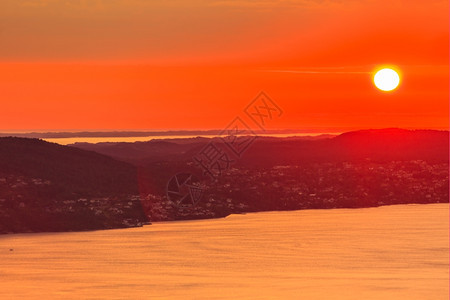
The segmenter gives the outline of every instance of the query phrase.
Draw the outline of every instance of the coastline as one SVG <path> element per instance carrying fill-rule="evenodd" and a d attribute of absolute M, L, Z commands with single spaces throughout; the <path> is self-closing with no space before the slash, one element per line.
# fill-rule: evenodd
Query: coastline
<path fill-rule="evenodd" d="M 105 228 L 81 230 L 55 231 L 46 231 L 24 232 L 18 232 L 0 233 L 0 237 L 21 235 L 51 234 L 73 233 L 92 232 L 102 231 L 121 230 L 131 229 L 160 224 L 165 224 L 203 221 L 223 219 L 233 216 L 249 215 L 254 214 L 268 214 L 288 212 L 311 211 L 347 210 L 351 210 L 372 209 L 389 207 L 394 206 L 415 206 L 430 205 L 428 206 L 446 204 L 450 207 L 450 203 L 434 202 L 428 203 L 413 203 L 391 204 L 385 204 L 376 206 L 364 207 L 349 207 L 327 208 L 307 208 L 303 209 L 281 210 L 248 211 L 239 213 L 236 212 L 221 216 L 198 218 L 192 218 L 158 221 L 154 221 L 140 224 L 140 225 L 125 227 Z"/>

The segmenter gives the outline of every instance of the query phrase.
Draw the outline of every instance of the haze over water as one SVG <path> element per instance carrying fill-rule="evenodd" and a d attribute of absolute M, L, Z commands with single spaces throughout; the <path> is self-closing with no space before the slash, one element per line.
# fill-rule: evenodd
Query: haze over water
<path fill-rule="evenodd" d="M 177 139 L 187 139 L 200 137 L 207 138 L 215 138 L 221 136 L 217 134 L 213 135 L 210 134 L 206 135 L 197 134 L 195 135 L 167 135 L 147 136 L 135 137 L 131 136 L 127 137 L 77 137 L 55 138 L 44 138 L 45 141 L 56 143 L 63 145 L 67 145 L 77 143 L 98 143 L 107 142 L 111 143 L 114 142 L 126 142 L 130 143 L 137 142 L 147 142 L 152 140 Z M 302 136 L 307 137 L 313 137 L 323 135 L 335 135 L 338 133 L 281 133 L 277 134 L 271 133 L 260 135 L 257 136 L 274 137 L 298 137 Z"/>
<path fill-rule="evenodd" d="M 232 215 L 223 219 L 156 223 L 141 228 L 87 232 L 0 235 L 0 299 L 22 298 L 85 299 L 237 299 L 448 299 L 449 287 L 449 215 L 448 204 L 431 204 L 426 205 L 403 205 L 361 209 L 308 210 L 300 211 L 254 213 L 243 215 Z"/>

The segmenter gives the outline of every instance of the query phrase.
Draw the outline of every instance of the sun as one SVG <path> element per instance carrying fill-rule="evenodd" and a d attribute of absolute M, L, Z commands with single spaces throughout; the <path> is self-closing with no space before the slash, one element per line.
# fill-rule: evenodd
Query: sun
<path fill-rule="evenodd" d="M 394 70 L 390 68 L 384 68 L 377 71 L 373 78 L 375 86 L 379 89 L 383 91 L 391 91 L 398 87 L 398 86 L 400 82 L 400 77 L 398 73 Z"/>

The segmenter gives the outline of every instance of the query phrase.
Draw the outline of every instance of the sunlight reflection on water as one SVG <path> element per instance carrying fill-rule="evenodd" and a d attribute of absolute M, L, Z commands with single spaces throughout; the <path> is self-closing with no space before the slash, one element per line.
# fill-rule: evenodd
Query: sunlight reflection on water
<path fill-rule="evenodd" d="M 228 299 L 232 298 L 287 299 L 448 299 L 449 261 L 449 225 L 448 204 L 404 205 L 362 209 L 311 210 L 284 212 L 269 212 L 230 216 L 223 219 L 156 223 L 142 228 L 86 232 L 6 235 L 0 237 L 0 298 L 128 299 L 158 298 L 197 299 Z"/>

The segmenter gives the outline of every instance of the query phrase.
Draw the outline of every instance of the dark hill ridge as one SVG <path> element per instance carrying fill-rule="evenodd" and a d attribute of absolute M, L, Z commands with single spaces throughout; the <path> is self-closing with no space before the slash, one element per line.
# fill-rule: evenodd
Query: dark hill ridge
<path fill-rule="evenodd" d="M 71 146 L 104 154 L 120 160 L 132 163 L 136 165 L 140 165 L 162 161 L 183 161 L 190 158 L 203 148 L 206 144 L 212 140 L 211 138 L 199 137 L 194 138 L 158 139 L 142 142 L 143 141 L 131 142 L 116 142 L 84 143 L 75 143 L 68 146 Z M 331 138 L 331 135 L 321 135 L 319 136 L 307 136 L 278 138 L 274 137 L 259 137 L 262 141 L 269 142 L 280 141 L 280 140 L 292 142 L 293 141 L 306 141 L 326 139 Z M 222 139 L 213 138 L 220 143 Z"/>
<path fill-rule="evenodd" d="M 143 162 L 154 162 L 162 160 L 178 160 L 187 152 L 188 152 L 194 148 L 197 148 L 207 143 L 210 139 L 202 138 L 197 138 L 195 139 L 187 139 L 184 142 L 168 140 L 153 140 L 146 142 L 139 142 L 129 143 L 125 142 L 109 143 L 111 142 L 93 144 L 89 143 L 77 143 L 70 145 L 81 149 L 93 151 L 118 159 L 135 164 L 140 164 Z"/>
<path fill-rule="evenodd" d="M 131 143 L 85 144 L 76 146 L 112 155 L 116 158 L 136 164 L 146 179 L 141 191 L 145 195 L 150 194 L 151 203 L 145 210 L 152 220 L 166 220 L 198 218 L 202 216 L 222 216 L 227 214 L 253 211 L 328 208 L 347 208 L 370 207 L 382 205 L 417 203 L 448 203 L 448 165 L 449 131 L 388 129 L 381 130 L 364 130 L 345 133 L 338 136 L 315 139 L 300 137 L 277 138 L 259 136 L 243 155 L 229 166 L 222 170 L 216 181 L 212 182 L 193 161 L 207 143 L 214 142 L 225 149 L 220 138 L 208 139 L 189 139 L 181 143 L 177 140 L 154 141 Z M 204 188 L 203 199 L 192 212 L 174 211 L 166 196 L 166 185 L 172 177 L 180 172 L 195 174 Z"/>
<path fill-rule="evenodd" d="M 407 160 L 417 159 L 436 162 L 448 162 L 449 140 L 449 132 L 432 130 L 408 130 L 391 128 L 393 129 L 362 130 L 344 133 L 335 137 L 328 137 L 320 139 L 311 139 L 300 137 L 282 138 L 266 137 L 262 136 L 258 138 L 239 161 L 239 164 L 261 165 L 261 166 L 315 162 L 357 161 L 367 159 L 380 161 Z M 183 143 L 171 140 L 128 143 L 106 143 L 92 144 L 82 143 L 72 145 L 83 149 L 95 151 L 125 161 L 130 162 L 137 165 L 162 161 L 184 161 L 191 160 L 211 139 L 193 139 L 189 142 Z M 221 139 L 215 138 L 215 142 L 222 143 Z"/>
<path fill-rule="evenodd" d="M 285 141 L 281 139 L 277 141 L 269 142 L 262 140 L 256 141 L 246 154 L 241 163 L 256 165 L 261 164 L 265 165 L 276 164 L 295 164 L 313 162 L 331 162 L 348 161 L 353 162 L 367 159 L 380 162 L 395 161 L 422 160 L 430 162 L 448 162 L 449 144 L 449 131 L 389 129 L 365 130 L 345 133 L 330 139 L 314 141 Z"/>
<path fill-rule="evenodd" d="M 40 178 L 53 181 L 62 188 L 70 188 L 70 192 L 79 193 L 82 197 L 84 192 L 92 196 L 96 195 L 100 196 L 104 194 L 137 193 L 136 174 L 135 167 L 123 162 L 114 160 L 110 157 L 94 152 L 47 142 L 42 140 L 34 139 L 10 137 L 0 138 L 0 171 L 8 173 Z"/>
<path fill-rule="evenodd" d="M 128 205 L 131 195 L 137 195 L 138 191 L 135 167 L 127 163 L 115 160 L 110 157 L 94 152 L 51 143 L 36 139 L 9 137 L 0 138 L 0 232 L 53 231 L 80 230 L 125 227 L 138 224 L 147 221 L 139 202 Z"/>
<path fill-rule="evenodd" d="M 449 135 L 449 131 L 423 130 L 408 130 L 391 128 L 391 129 L 358 131 L 345 133 L 337 137 L 335 141 L 337 146 L 344 147 L 350 149 L 350 153 L 354 155 L 360 153 L 367 156 L 371 155 L 389 158 L 415 159 L 419 157 L 426 160 L 439 160 L 448 161 Z"/>

